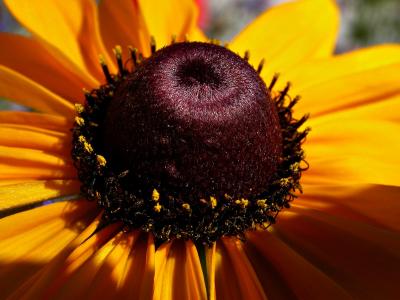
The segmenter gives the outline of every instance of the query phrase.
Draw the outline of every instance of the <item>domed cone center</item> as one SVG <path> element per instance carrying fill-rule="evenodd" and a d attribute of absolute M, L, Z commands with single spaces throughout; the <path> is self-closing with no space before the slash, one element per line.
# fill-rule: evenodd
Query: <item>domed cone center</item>
<path fill-rule="evenodd" d="M 103 150 L 112 168 L 116 173 L 129 171 L 129 189 L 145 190 L 156 188 L 186 197 L 189 202 L 202 197 L 229 195 L 233 197 L 251 197 L 263 192 L 276 171 L 282 156 L 282 143 L 281 130 L 275 106 L 264 83 L 255 70 L 242 58 L 223 47 L 204 43 L 180 43 L 169 46 L 158 51 L 146 60 L 119 85 L 108 107 L 102 128 L 101 141 Z"/>

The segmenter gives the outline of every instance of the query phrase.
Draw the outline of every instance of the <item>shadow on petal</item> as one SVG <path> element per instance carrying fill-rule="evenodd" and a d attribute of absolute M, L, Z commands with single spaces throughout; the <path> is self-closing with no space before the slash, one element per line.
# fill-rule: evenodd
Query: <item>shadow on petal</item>
<path fill-rule="evenodd" d="M 2 297 L 6 297 L 34 278 L 44 269 L 46 265 L 69 245 L 92 221 L 98 212 L 93 204 L 86 201 L 73 201 L 69 202 L 62 202 L 44 206 L 9 216 L 0 220 L 0 286 Z"/>

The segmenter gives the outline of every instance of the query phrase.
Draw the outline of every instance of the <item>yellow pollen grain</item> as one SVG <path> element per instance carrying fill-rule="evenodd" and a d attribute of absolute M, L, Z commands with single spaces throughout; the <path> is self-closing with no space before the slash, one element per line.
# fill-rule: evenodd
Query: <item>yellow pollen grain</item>
<path fill-rule="evenodd" d="M 152 196 L 152 200 L 155 201 L 159 201 L 160 197 L 160 196 L 159 192 L 155 189 L 153 189 Z"/>
<path fill-rule="evenodd" d="M 259 199 L 261 200 L 257 200 L 257 206 L 262 207 L 260 208 L 264 208 L 268 205 L 266 205 L 266 200 L 264 199 Z"/>
<path fill-rule="evenodd" d="M 242 198 L 240 199 L 235 200 L 235 204 L 239 205 L 244 208 L 248 206 L 249 202 L 247 199 Z"/>
<path fill-rule="evenodd" d="M 84 119 L 80 117 L 75 117 L 75 123 L 79 126 L 83 126 L 85 123 Z"/>
<path fill-rule="evenodd" d="M 119 45 L 117 45 L 113 50 L 114 53 L 117 58 L 118 56 L 118 58 L 122 56 L 122 47 Z"/>
<path fill-rule="evenodd" d="M 104 156 L 100 155 L 97 155 L 96 158 L 99 165 L 103 167 L 106 165 L 106 158 L 105 160 Z"/>
<path fill-rule="evenodd" d="M 102 65 L 106 65 L 105 59 L 103 55 L 100 54 L 98 57 L 100 65 L 101 64 Z"/>
<path fill-rule="evenodd" d="M 81 137 L 80 135 L 78 139 L 80 143 L 85 143 L 86 142 L 86 138 L 85 137 L 81 135 Z"/>
<path fill-rule="evenodd" d="M 91 145 L 87 142 L 85 142 L 84 145 L 85 151 L 89 152 L 87 153 L 92 153 L 93 151 L 93 149 Z"/>
<path fill-rule="evenodd" d="M 291 165 L 290 168 L 291 170 L 295 172 L 299 171 L 300 164 L 299 163 L 295 163 Z"/>
<path fill-rule="evenodd" d="M 84 112 L 84 106 L 82 104 L 76 103 L 75 102 L 74 106 L 77 113 L 80 114 L 83 112 Z"/>
<path fill-rule="evenodd" d="M 232 199 L 232 197 L 226 193 L 225 192 L 224 197 L 225 199 L 230 200 Z"/>
<path fill-rule="evenodd" d="M 91 145 L 87 142 L 85 137 L 83 136 L 79 136 L 79 142 L 83 144 L 85 151 L 89 152 L 87 153 L 92 153 L 93 151 L 93 149 Z"/>
<path fill-rule="evenodd" d="M 188 211 L 190 211 L 191 208 L 189 204 L 187 203 L 183 203 L 182 206 L 182 208 Z"/>
<path fill-rule="evenodd" d="M 285 186 L 289 184 L 290 183 L 290 179 L 288 178 L 283 178 L 280 180 L 280 184 L 283 186 Z"/>
<path fill-rule="evenodd" d="M 158 202 L 153 208 L 154 211 L 158 213 L 161 211 L 162 207 Z"/>
<path fill-rule="evenodd" d="M 215 209 L 214 208 L 217 206 L 217 199 L 215 197 L 211 196 L 210 198 L 210 202 L 211 208 Z"/>

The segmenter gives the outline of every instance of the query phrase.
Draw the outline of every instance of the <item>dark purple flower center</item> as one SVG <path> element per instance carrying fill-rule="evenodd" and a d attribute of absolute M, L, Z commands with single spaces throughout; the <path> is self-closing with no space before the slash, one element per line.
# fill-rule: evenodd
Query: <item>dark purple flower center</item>
<path fill-rule="evenodd" d="M 213 195 L 220 196 L 227 194 L 234 197 L 250 197 L 265 191 L 280 162 L 282 155 L 282 143 L 281 130 L 276 108 L 263 81 L 255 70 L 242 58 L 223 47 L 204 43 L 179 43 L 163 48 L 146 60 L 119 85 L 108 107 L 103 126 L 102 140 L 104 152 L 115 172 L 129 171 L 131 184 L 135 188 L 145 188 L 157 187 L 196 199 Z"/>

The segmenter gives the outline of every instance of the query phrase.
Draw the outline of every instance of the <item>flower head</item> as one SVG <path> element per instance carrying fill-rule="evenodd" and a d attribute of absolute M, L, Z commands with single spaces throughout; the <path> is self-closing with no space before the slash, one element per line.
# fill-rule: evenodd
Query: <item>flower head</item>
<path fill-rule="evenodd" d="M 213 299 L 352 298 L 395 298 L 399 263 L 398 170 L 400 144 L 397 111 L 399 104 L 400 48 L 395 45 L 385 45 L 336 56 L 333 52 L 338 25 L 337 6 L 330 0 L 300 0 L 277 6 L 264 13 L 224 47 L 206 37 L 197 26 L 197 7 L 192 1 L 103 1 L 97 6 L 94 1 L 4 1 L 12 13 L 31 33 L 30 38 L 2 33 L 0 55 L 0 95 L 41 112 L 0 112 L 0 212 L 5 218 L 0 221 L 2 280 L 0 286 L 5 297 L 38 299 L 65 298 Z M 309 125 L 314 130 L 305 143 Z"/>

